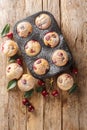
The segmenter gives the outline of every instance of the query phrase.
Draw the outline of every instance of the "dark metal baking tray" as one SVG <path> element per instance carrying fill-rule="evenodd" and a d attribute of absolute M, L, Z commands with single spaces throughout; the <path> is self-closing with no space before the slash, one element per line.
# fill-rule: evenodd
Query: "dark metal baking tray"
<path fill-rule="evenodd" d="M 22 54 L 24 60 L 27 65 L 28 68 L 33 76 L 40 79 L 44 79 L 45 78 L 54 76 L 54 75 L 62 73 L 66 71 L 70 68 L 73 63 L 73 58 L 69 48 L 66 41 L 65 40 L 54 17 L 52 14 L 46 11 L 43 11 L 39 12 L 33 15 L 19 21 L 15 24 L 13 31 L 13 35 L 14 39 L 17 43 Z M 58 49 L 62 49 L 66 51 L 68 55 L 69 59 L 68 63 L 64 66 L 60 67 L 56 66 L 52 61 L 51 57 L 54 51 Z M 33 68 L 33 64 L 35 60 L 40 59 L 38 58 L 43 58 L 47 60 L 49 62 L 50 68 L 48 72 L 46 74 L 42 75 L 38 75 L 34 73 Z M 42 48 L 39 54 L 35 56 L 31 57 L 26 54 L 24 48 L 25 44 L 30 40 L 33 40 L 31 39 L 39 41 L 40 45 L 41 43 L 41 48 Z M 30 22 L 33 28 L 33 32 L 26 38 L 22 38 L 17 34 L 17 30 L 16 30 L 18 23 L 23 22 L 21 21 L 26 21 Z M 49 47 L 44 45 L 43 39 L 44 35 L 49 32 L 51 32 L 54 31 L 59 35 L 60 41 L 58 45 L 56 47 L 52 48 Z M 44 13 L 48 14 L 51 18 L 51 26 L 48 28 L 44 30 L 39 29 L 35 24 L 35 18 L 39 15 L 41 14 Z"/>

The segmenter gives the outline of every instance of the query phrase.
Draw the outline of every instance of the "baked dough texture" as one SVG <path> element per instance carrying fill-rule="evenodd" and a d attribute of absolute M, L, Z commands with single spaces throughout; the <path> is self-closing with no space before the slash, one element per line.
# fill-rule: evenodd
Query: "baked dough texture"
<path fill-rule="evenodd" d="M 12 40 L 6 40 L 2 45 L 2 50 L 4 54 L 8 57 L 10 57 L 16 54 L 18 50 L 18 48 L 17 43 Z"/>
<path fill-rule="evenodd" d="M 45 14 L 40 14 L 40 15 L 36 17 L 35 22 L 36 26 L 40 29 L 47 29 L 51 24 L 51 19 L 49 15 Z"/>
<path fill-rule="evenodd" d="M 34 40 L 31 40 L 28 42 L 27 43 L 25 46 L 25 51 L 28 56 L 34 56 L 38 54 L 40 52 L 41 48 L 40 43 L 39 42 Z"/>
<path fill-rule="evenodd" d="M 10 80 L 15 79 L 19 79 L 23 73 L 23 69 L 19 64 L 15 63 L 13 63 L 9 64 L 6 68 L 6 74 L 8 79 Z"/>
<path fill-rule="evenodd" d="M 66 64 L 68 61 L 68 55 L 66 51 L 60 49 L 55 51 L 54 51 L 52 56 L 52 60 L 55 65 L 60 67 L 61 66 L 67 65 Z"/>
<path fill-rule="evenodd" d="M 36 80 L 32 75 L 28 74 L 23 74 L 22 76 L 18 81 L 18 86 L 21 91 L 28 91 L 34 88 L 35 84 L 36 84 Z"/>
<path fill-rule="evenodd" d="M 65 91 L 69 90 L 73 85 L 74 84 L 74 80 L 72 76 L 69 74 L 65 73 L 61 75 L 57 78 L 57 86 L 61 89 Z"/>
<path fill-rule="evenodd" d="M 41 58 L 37 60 L 36 60 L 33 65 L 33 69 L 34 71 L 37 75 L 41 75 L 46 74 L 46 73 L 49 69 L 49 65 L 48 61 L 42 58 Z"/>
<path fill-rule="evenodd" d="M 20 37 L 25 38 L 29 35 L 30 35 L 31 32 L 32 34 L 32 26 L 29 22 L 25 21 L 24 22 L 20 22 L 17 26 L 17 32 Z"/>
<path fill-rule="evenodd" d="M 55 32 L 51 32 L 47 33 L 44 37 L 44 43 L 46 46 L 50 46 L 52 48 L 58 45 L 59 43 L 59 37 L 57 33 Z"/>

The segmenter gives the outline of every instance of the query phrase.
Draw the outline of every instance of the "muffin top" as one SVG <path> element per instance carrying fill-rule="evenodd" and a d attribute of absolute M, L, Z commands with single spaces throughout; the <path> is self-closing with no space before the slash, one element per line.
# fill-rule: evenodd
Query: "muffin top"
<path fill-rule="evenodd" d="M 40 14 L 40 15 L 36 17 L 35 22 L 36 26 L 40 29 L 47 29 L 51 24 L 51 19 L 49 15 L 45 14 Z"/>
<path fill-rule="evenodd" d="M 17 26 L 17 32 L 20 37 L 25 38 L 31 34 L 32 32 L 32 26 L 29 22 L 25 21 L 24 22 L 20 22 Z"/>
<path fill-rule="evenodd" d="M 42 58 L 41 58 L 37 60 L 36 60 L 33 65 L 33 70 L 37 75 L 41 75 L 46 74 L 49 69 L 49 65 L 48 61 Z"/>
<path fill-rule="evenodd" d="M 58 45 L 59 43 L 59 37 L 57 33 L 55 32 L 51 32 L 47 33 L 44 37 L 44 43 L 46 46 L 50 46 L 52 48 Z"/>
<path fill-rule="evenodd" d="M 18 50 L 18 48 L 17 43 L 12 40 L 6 40 L 2 45 L 2 49 L 3 53 L 7 55 L 9 57 L 10 57 L 16 54 Z"/>
<path fill-rule="evenodd" d="M 21 91 L 28 91 L 32 89 L 32 87 L 33 89 L 36 83 L 36 80 L 32 75 L 28 74 L 23 74 L 22 76 L 18 81 L 18 86 Z"/>
<path fill-rule="evenodd" d="M 53 63 L 57 66 L 62 66 L 66 65 L 66 64 L 68 61 L 68 56 L 66 51 L 62 50 L 59 49 L 59 50 L 54 51 L 53 56 L 52 54 L 52 59 Z"/>
<path fill-rule="evenodd" d="M 28 42 L 27 43 L 25 46 L 25 51 L 28 56 L 35 56 L 36 55 L 40 52 L 41 48 L 40 43 L 38 41 L 32 40 Z"/>
<path fill-rule="evenodd" d="M 6 68 L 6 72 L 7 78 L 11 80 L 14 79 L 19 79 L 20 77 L 23 73 L 23 69 L 19 64 L 15 63 L 13 63 L 9 64 Z"/>
<path fill-rule="evenodd" d="M 61 89 L 66 91 L 67 90 L 68 90 L 73 86 L 74 82 L 73 77 L 69 74 L 65 73 L 61 75 L 57 78 L 57 86 Z"/>

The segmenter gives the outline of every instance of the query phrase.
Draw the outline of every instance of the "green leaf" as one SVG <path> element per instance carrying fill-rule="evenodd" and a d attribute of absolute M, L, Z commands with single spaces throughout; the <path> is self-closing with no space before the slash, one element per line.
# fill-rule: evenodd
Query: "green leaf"
<path fill-rule="evenodd" d="M 35 90 L 37 90 L 35 91 L 39 93 L 43 91 L 45 88 L 44 86 L 39 86 L 38 88 L 37 86 Z"/>
<path fill-rule="evenodd" d="M 10 64 L 11 63 L 13 63 L 17 60 L 13 59 L 9 59 Z"/>
<path fill-rule="evenodd" d="M 15 56 L 10 57 L 8 61 L 11 63 L 15 62 L 16 60 L 17 59 L 21 57 L 17 54 L 13 55 Z"/>
<path fill-rule="evenodd" d="M 17 81 L 18 80 L 14 79 L 10 81 L 9 82 L 7 88 L 9 90 L 14 89 L 12 88 L 16 87 L 17 83 Z"/>
<path fill-rule="evenodd" d="M 78 86 L 76 83 L 74 83 L 71 89 L 68 91 L 69 93 L 70 94 L 76 91 L 76 90 Z"/>
<path fill-rule="evenodd" d="M 24 93 L 24 97 L 27 98 L 29 98 L 33 95 L 34 89 L 31 89 L 31 90 Z"/>
<path fill-rule="evenodd" d="M 8 32 L 9 34 L 10 28 L 10 24 L 6 24 L 1 33 L 1 37 L 4 37 Z"/>

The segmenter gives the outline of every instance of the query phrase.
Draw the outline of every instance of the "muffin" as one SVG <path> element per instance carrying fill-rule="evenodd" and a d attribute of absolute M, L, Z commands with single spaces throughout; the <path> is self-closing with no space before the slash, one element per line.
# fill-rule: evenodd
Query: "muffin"
<path fill-rule="evenodd" d="M 53 63 L 57 66 L 62 66 L 66 65 L 66 64 L 68 61 L 68 56 L 66 51 L 62 50 L 58 49 L 60 50 L 57 50 L 53 53 L 52 58 Z"/>
<path fill-rule="evenodd" d="M 39 42 L 35 41 L 36 40 L 32 40 L 28 42 L 27 43 L 25 46 L 25 51 L 28 56 L 33 56 L 37 55 L 40 51 L 41 50 L 41 46 L 40 46 Z"/>
<path fill-rule="evenodd" d="M 30 35 L 31 32 L 32 34 L 32 26 L 29 22 L 25 21 L 20 23 L 17 25 L 17 32 L 19 36 L 25 38 L 29 35 Z"/>
<path fill-rule="evenodd" d="M 65 73 L 61 75 L 57 78 L 57 86 L 61 89 L 65 91 L 69 90 L 73 85 L 74 83 L 73 77 L 69 74 Z"/>
<path fill-rule="evenodd" d="M 47 33 L 44 37 L 44 43 L 46 46 L 50 46 L 52 48 L 58 45 L 59 43 L 59 37 L 57 33 L 55 32 L 51 32 Z"/>
<path fill-rule="evenodd" d="M 46 73 L 49 69 L 49 65 L 48 61 L 42 58 L 41 58 L 37 60 L 36 60 L 33 65 L 33 71 L 38 75 L 42 75 L 46 74 Z"/>
<path fill-rule="evenodd" d="M 16 54 L 18 50 L 18 48 L 17 43 L 11 40 L 6 40 L 5 43 L 2 44 L 2 51 L 6 56 L 10 57 Z"/>
<path fill-rule="evenodd" d="M 18 81 L 18 86 L 21 91 L 28 91 L 34 88 L 35 84 L 36 84 L 36 80 L 32 75 L 28 74 L 23 74 L 22 76 Z"/>
<path fill-rule="evenodd" d="M 40 29 L 47 29 L 51 24 L 51 19 L 49 15 L 42 13 L 44 14 L 40 14 L 40 15 L 36 17 L 35 22 L 36 26 Z"/>
<path fill-rule="evenodd" d="M 19 79 L 23 73 L 23 69 L 19 64 L 15 63 L 13 63 L 9 64 L 6 68 L 6 72 L 7 78 L 11 80 L 14 79 Z"/>

